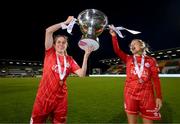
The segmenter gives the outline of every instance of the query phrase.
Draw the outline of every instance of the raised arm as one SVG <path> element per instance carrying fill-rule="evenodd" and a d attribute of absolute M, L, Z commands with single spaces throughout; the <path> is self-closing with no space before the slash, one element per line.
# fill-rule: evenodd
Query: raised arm
<path fill-rule="evenodd" d="M 89 56 L 93 50 L 95 48 L 91 47 L 87 47 L 85 50 L 85 54 L 84 55 L 82 67 L 76 71 L 74 72 L 80 77 L 84 77 L 86 74 L 87 68 L 87 64 Z"/>
<path fill-rule="evenodd" d="M 66 25 L 69 24 L 74 17 L 73 16 L 69 16 L 66 21 L 55 24 L 51 26 L 46 29 L 45 38 L 45 49 L 47 50 L 52 47 L 53 43 L 53 33 L 59 29 L 62 28 L 62 25 Z"/>
<path fill-rule="evenodd" d="M 112 30 L 112 26 L 114 25 L 108 27 L 110 27 L 110 33 L 112 37 L 112 42 L 114 51 L 119 58 L 121 58 L 126 64 L 128 54 L 124 53 L 119 47 L 118 41 L 116 33 Z"/>

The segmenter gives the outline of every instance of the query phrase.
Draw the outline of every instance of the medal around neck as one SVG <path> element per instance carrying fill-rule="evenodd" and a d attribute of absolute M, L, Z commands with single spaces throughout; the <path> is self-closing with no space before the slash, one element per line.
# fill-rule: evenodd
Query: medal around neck
<path fill-rule="evenodd" d="M 135 70 L 138 76 L 140 84 L 141 83 L 143 83 L 143 80 L 141 78 L 144 68 L 144 63 L 145 59 L 143 54 L 142 56 L 140 68 L 139 68 L 135 54 L 134 56 L 133 56 L 134 60 Z"/>
<path fill-rule="evenodd" d="M 57 54 L 56 53 L 57 63 L 58 67 L 59 77 L 61 81 L 63 80 L 66 74 L 66 70 L 67 66 L 66 58 L 67 57 L 63 56 L 64 60 L 64 70 L 62 72 L 61 64 Z"/>

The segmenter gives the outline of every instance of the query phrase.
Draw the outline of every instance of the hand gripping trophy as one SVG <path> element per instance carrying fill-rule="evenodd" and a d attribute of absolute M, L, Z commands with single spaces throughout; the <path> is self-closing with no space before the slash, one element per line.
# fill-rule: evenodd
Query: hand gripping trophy
<path fill-rule="evenodd" d="M 76 22 L 78 24 L 83 35 L 78 43 L 79 47 L 84 50 L 86 47 L 91 46 L 95 49 L 93 50 L 96 51 L 99 47 L 99 40 L 98 36 L 105 30 L 103 29 L 108 29 L 109 25 L 108 24 L 108 19 L 106 15 L 102 12 L 96 9 L 86 9 L 79 14 L 77 19 L 75 18 L 72 20 L 68 26 L 67 26 L 63 28 L 68 30 L 66 31 L 69 33 L 71 33 L 73 27 Z M 121 38 L 125 37 L 121 34 L 120 30 L 126 30 L 134 34 L 136 34 L 140 33 L 140 32 L 132 30 L 122 27 L 113 27 L 113 29 Z"/>

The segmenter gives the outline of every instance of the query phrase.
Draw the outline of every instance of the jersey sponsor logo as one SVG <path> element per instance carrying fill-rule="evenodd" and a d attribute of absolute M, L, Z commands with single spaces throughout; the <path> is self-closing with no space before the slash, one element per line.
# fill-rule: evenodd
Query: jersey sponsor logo
<path fill-rule="evenodd" d="M 57 73 L 59 73 L 58 69 L 58 65 L 56 64 L 52 66 L 52 70 Z M 67 62 L 67 68 L 71 67 L 70 66 L 69 62 Z"/>
<path fill-rule="evenodd" d="M 161 117 L 161 115 L 158 111 L 157 113 L 157 108 L 156 108 L 152 110 L 146 110 L 146 112 L 149 112 L 154 113 L 152 114 L 156 117 Z"/>
<path fill-rule="evenodd" d="M 69 62 L 65 63 L 67 64 L 67 68 L 71 67 L 70 66 Z"/>
<path fill-rule="evenodd" d="M 150 66 L 150 64 L 149 63 L 145 63 L 145 67 L 149 68 Z"/>

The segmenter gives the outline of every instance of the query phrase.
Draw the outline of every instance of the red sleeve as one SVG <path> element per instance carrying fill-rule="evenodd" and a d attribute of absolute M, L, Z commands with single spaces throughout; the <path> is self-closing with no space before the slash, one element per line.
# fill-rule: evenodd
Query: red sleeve
<path fill-rule="evenodd" d="M 156 92 L 156 97 L 162 99 L 161 88 L 160 79 L 158 73 L 159 75 L 159 68 L 157 63 L 155 59 L 153 57 L 151 69 L 152 73 L 152 78 L 154 83 L 154 87 Z"/>
<path fill-rule="evenodd" d="M 119 58 L 121 58 L 126 64 L 128 54 L 124 53 L 119 47 L 118 40 L 116 36 L 113 36 L 112 38 L 112 42 L 114 51 Z"/>
<path fill-rule="evenodd" d="M 76 70 L 80 69 L 80 67 L 75 60 L 71 57 L 71 72 L 74 73 L 75 73 Z"/>
<path fill-rule="evenodd" d="M 47 62 L 49 57 L 52 55 L 54 55 L 52 54 L 56 52 L 55 51 L 54 47 L 52 47 L 46 50 L 45 49 L 45 53 L 44 64 L 45 66 Z"/>
<path fill-rule="evenodd" d="M 45 51 L 45 55 L 47 56 L 52 53 L 56 51 L 55 50 L 54 47 L 52 47 L 46 50 Z"/>

